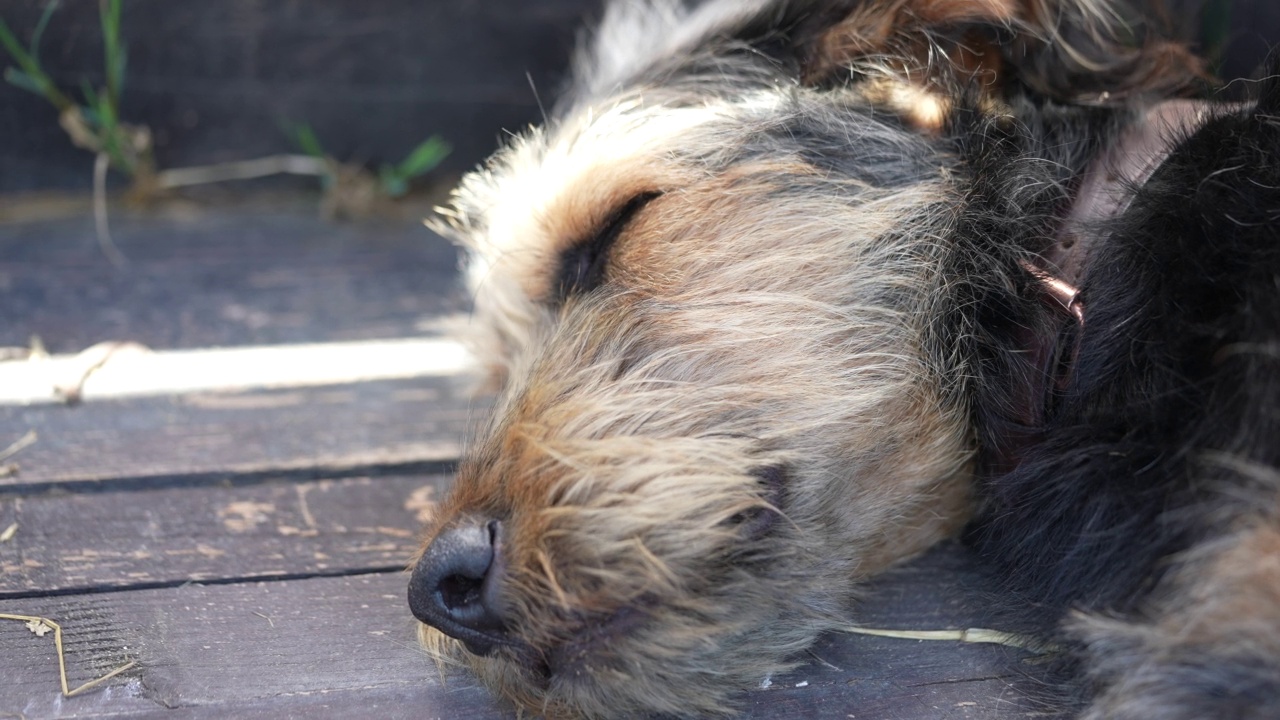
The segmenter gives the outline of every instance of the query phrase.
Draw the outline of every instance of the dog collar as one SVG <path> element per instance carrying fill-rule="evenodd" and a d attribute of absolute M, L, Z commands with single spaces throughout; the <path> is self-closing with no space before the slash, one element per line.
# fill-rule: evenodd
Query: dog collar
<path fill-rule="evenodd" d="M 1019 260 L 1020 265 L 1039 282 L 1042 292 L 1042 296 L 1052 305 L 1060 308 L 1075 318 L 1077 324 L 1082 330 L 1084 323 L 1084 306 L 1079 297 L 1079 291 L 1077 287 L 1063 279 L 1055 276 L 1025 260 Z"/>
<path fill-rule="evenodd" d="M 1084 276 L 1093 242 L 1101 241 L 1097 228 L 1126 211 L 1135 189 L 1145 183 L 1179 139 L 1208 118 L 1206 104 L 1184 100 L 1171 100 L 1154 105 L 1135 118 L 1085 170 L 1076 195 L 1053 242 L 1044 250 L 1036 261 L 1020 260 L 1019 265 L 1034 281 L 1029 291 L 1064 317 L 1051 329 L 1036 326 L 1024 328 L 1016 341 L 1023 359 L 1022 371 L 1014 374 L 1007 414 L 993 419 L 984 461 L 988 472 L 999 475 L 1018 467 L 1025 449 L 1036 442 L 1048 421 L 1054 403 L 1068 388 L 1077 370 L 1087 311 L 1077 282 Z"/>

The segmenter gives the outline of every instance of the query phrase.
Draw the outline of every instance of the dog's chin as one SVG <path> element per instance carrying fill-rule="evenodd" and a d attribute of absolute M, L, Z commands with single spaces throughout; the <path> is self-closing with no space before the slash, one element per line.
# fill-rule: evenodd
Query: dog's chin
<path fill-rule="evenodd" d="M 508 639 L 501 643 L 478 646 L 448 635 L 440 630 L 424 623 L 419 623 L 417 630 L 419 642 L 428 656 L 442 668 L 469 667 L 478 671 L 484 667 L 524 678 L 527 683 L 544 689 L 549 683 L 552 672 L 546 661 L 546 654 L 524 643 Z"/>
<path fill-rule="evenodd" d="M 642 607 L 625 606 L 599 621 L 583 625 L 569 639 L 550 648 L 545 654 L 547 675 L 550 682 L 561 683 L 570 682 L 588 675 L 593 667 L 598 667 L 605 655 L 612 655 L 611 648 L 624 643 L 627 637 L 645 624 L 648 620 L 647 613 Z"/>
<path fill-rule="evenodd" d="M 594 683 L 601 670 L 619 665 L 629 646 L 640 640 L 652 624 L 657 602 L 643 598 L 607 614 L 586 620 L 545 647 L 538 647 L 517 638 L 507 636 L 497 643 L 477 645 L 464 638 L 453 637 L 438 629 L 424 623 L 419 624 L 418 633 L 421 644 L 432 658 L 449 665 L 481 665 L 515 671 L 532 684 L 544 689 L 555 687 L 565 689 Z"/>
<path fill-rule="evenodd" d="M 467 651 L 465 643 L 424 624 L 418 630 L 423 645 L 442 668 L 467 668 L 519 711 L 548 719 L 561 718 L 677 716 L 723 716 L 739 706 L 741 690 L 767 676 L 793 667 L 795 654 L 827 625 L 815 617 L 797 623 L 798 614 L 770 606 L 763 596 L 733 611 L 743 624 L 726 633 L 724 621 L 707 622 L 687 607 L 683 611 L 645 596 L 612 612 L 594 616 L 556 634 L 556 639 L 536 647 L 520 639 L 509 639 L 482 655 Z M 740 659 L 736 667 L 728 669 L 707 659 L 728 651 Z"/>

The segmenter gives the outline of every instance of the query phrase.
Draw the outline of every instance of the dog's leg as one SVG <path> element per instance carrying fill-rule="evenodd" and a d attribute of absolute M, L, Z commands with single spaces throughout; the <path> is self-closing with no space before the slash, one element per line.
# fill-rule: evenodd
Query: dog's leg
<path fill-rule="evenodd" d="M 1083 720 L 1122 720 L 1224 718 L 1259 720 L 1280 717 L 1280 520 L 1274 515 L 1254 520 L 1235 533 L 1200 546 L 1184 559 L 1182 568 L 1167 581 L 1163 598 L 1149 605 L 1138 619 L 1121 620 L 1099 616 L 1077 616 L 1070 624 L 1071 631 L 1085 643 L 1090 677 L 1098 694 Z M 1275 483 L 1275 470 L 1259 469 Z"/>

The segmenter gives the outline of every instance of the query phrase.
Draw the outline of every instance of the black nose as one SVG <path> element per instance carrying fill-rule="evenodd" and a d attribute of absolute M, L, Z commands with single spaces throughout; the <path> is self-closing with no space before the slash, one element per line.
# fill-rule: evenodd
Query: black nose
<path fill-rule="evenodd" d="M 502 577 L 502 526 L 498 520 L 485 522 L 464 522 L 444 529 L 430 544 L 414 568 L 409 582 L 408 597 L 411 610 L 418 619 L 463 642 L 471 652 L 483 655 L 491 652 L 504 641 L 504 624 L 498 605 L 498 590 Z"/>

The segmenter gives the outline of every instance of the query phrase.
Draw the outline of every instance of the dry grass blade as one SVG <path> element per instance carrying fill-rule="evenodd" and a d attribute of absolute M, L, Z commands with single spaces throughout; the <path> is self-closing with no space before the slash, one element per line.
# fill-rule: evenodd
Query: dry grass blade
<path fill-rule="evenodd" d="M 332 173 L 327 160 L 321 157 L 284 154 L 251 160 L 230 162 L 213 165 L 160 171 L 156 176 L 156 185 L 164 190 L 201 184 L 250 179 L 279 174 L 288 174 L 314 176 L 324 176 Z"/>
<path fill-rule="evenodd" d="M 61 627 L 57 622 L 44 617 L 23 615 L 0 613 L 0 620 L 8 620 L 26 623 L 30 629 L 42 638 L 45 632 L 38 632 L 38 628 L 52 629 L 54 633 L 54 640 L 58 661 L 62 696 L 67 697 L 72 697 L 95 687 L 135 666 L 137 662 L 131 661 L 102 676 L 84 683 L 73 689 L 69 689 L 67 677 Z"/>
<path fill-rule="evenodd" d="M 115 267 L 122 267 L 128 262 L 111 237 L 109 227 L 106 188 L 106 174 L 110 164 L 110 157 L 105 153 L 98 153 L 95 160 L 93 179 L 93 202 L 96 234 L 102 252 Z"/>
<path fill-rule="evenodd" d="M 982 628 L 935 630 L 898 630 L 850 627 L 843 630 L 848 633 L 890 638 L 929 641 L 949 641 L 958 642 L 996 644 L 1039 652 L 1050 652 L 1057 648 L 1052 644 L 1044 642 L 1035 637 Z"/>

